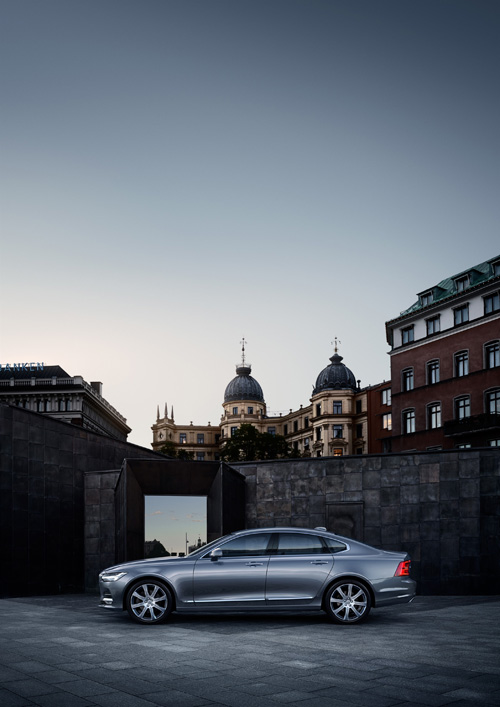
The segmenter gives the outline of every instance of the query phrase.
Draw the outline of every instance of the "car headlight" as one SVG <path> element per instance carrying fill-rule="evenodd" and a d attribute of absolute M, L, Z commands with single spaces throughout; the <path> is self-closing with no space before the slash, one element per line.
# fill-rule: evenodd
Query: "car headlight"
<path fill-rule="evenodd" d="M 127 572 L 118 572 L 114 571 L 116 572 L 104 572 L 100 574 L 100 579 L 105 582 L 113 582 L 118 580 L 127 574 L 125 573 Z"/>

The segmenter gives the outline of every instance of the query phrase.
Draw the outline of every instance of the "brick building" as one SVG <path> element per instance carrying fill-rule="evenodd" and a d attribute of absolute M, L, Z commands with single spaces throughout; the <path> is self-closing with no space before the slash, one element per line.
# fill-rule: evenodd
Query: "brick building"
<path fill-rule="evenodd" d="M 494 446 L 500 446 L 500 256 L 455 275 L 418 294 L 418 301 L 396 318 L 386 323 L 387 340 L 391 347 L 392 415 L 392 452 Z"/>

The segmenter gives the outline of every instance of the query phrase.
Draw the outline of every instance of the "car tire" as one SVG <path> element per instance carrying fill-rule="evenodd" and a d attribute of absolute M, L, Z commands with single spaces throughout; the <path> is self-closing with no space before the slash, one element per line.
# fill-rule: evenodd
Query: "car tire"
<path fill-rule="evenodd" d="M 343 624 L 353 624 L 363 622 L 367 617 L 371 608 L 371 598 L 370 593 L 365 584 L 359 581 L 350 579 L 338 581 L 331 586 L 326 592 L 324 604 L 324 608 L 330 619 L 336 623 Z"/>
<path fill-rule="evenodd" d="M 165 584 L 158 580 L 150 579 L 136 581 L 130 588 L 127 593 L 126 600 L 126 608 L 131 618 L 138 623 L 150 625 L 161 623 L 166 620 L 173 608 L 173 599 L 170 591 Z"/>

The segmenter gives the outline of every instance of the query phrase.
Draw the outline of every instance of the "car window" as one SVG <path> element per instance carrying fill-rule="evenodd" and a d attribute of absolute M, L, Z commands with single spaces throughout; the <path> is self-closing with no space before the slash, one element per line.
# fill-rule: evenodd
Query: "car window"
<path fill-rule="evenodd" d="M 340 541 L 333 538 L 322 537 L 326 543 L 330 551 L 333 553 L 341 552 L 347 549 L 346 545 Z"/>
<path fill-rule="evenodd" d="M 307 534 L 291 533 L 280 533 L 277 554 L 280 555 L 292 555 L 315 554 L 324 554 L 328 552 L 319 537 Z"/>
<path fill-rule="evenodd" d="M 267 548 L 271 534 L 269 533 L 257 533 L 238 537 L 229 541 L 220 547 L 224 557 L 257 556 L 266 554 Z"/>

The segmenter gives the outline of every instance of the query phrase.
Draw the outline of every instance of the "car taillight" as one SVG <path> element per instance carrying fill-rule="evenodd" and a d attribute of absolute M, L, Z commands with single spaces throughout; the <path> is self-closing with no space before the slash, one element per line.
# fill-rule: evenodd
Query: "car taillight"
<path fill-rule="evenodd" d="M 400 562 L 397 568 L 394 576 L 409 576 L 410 574 L 410 568 L 411 562 L 409 559 L 408 561 L 404 561 Z"/>

